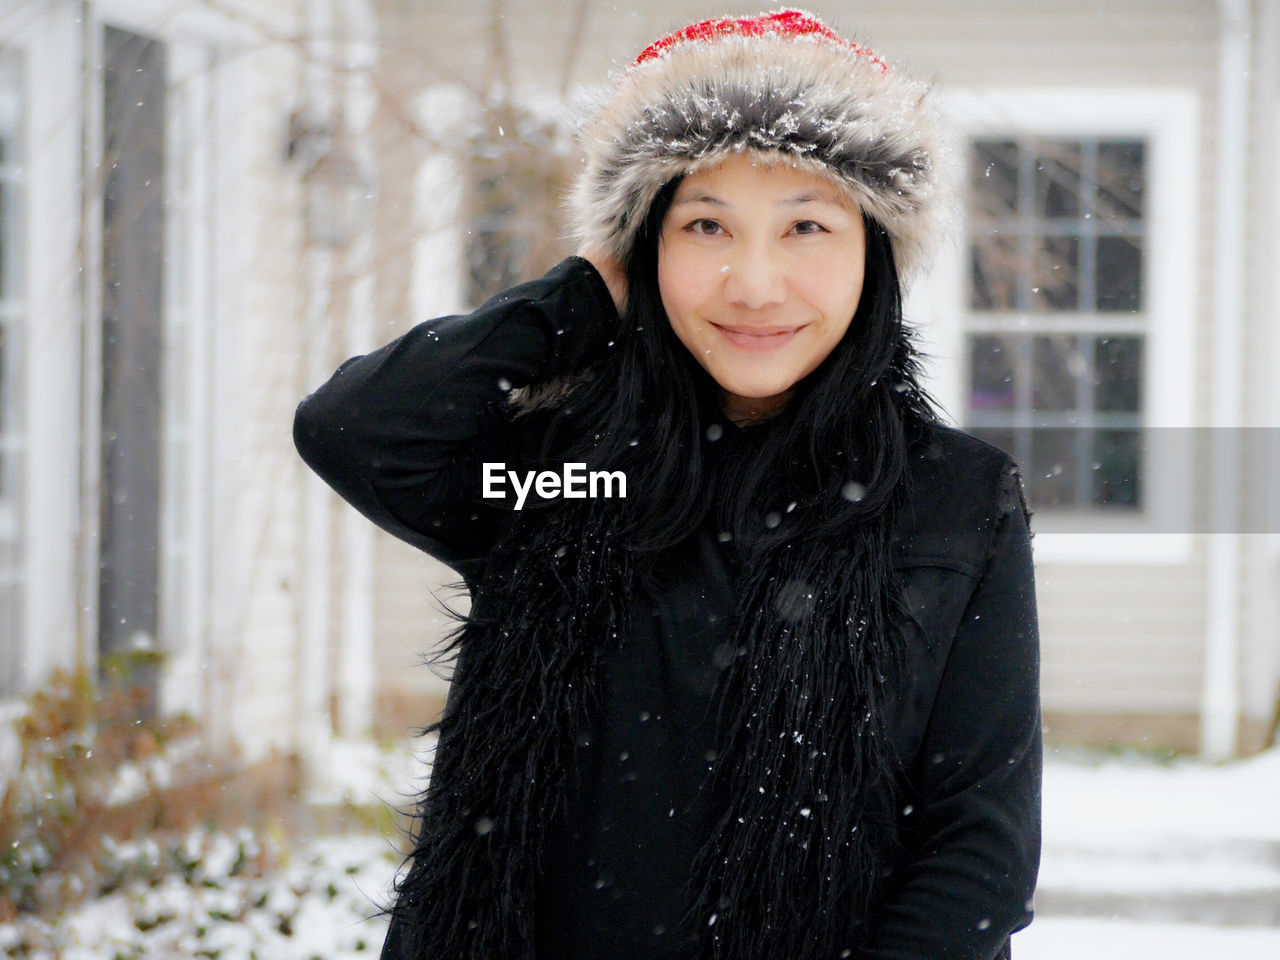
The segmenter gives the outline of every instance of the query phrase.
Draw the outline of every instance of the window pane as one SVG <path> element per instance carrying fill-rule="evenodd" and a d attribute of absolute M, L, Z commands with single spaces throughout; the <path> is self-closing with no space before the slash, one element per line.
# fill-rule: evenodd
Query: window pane
<path fill-rule="evenodd" d="M 1033 274 L 1031 278 L 1031 305 L 1034 310 L 1051 311 L 1063 310 L 1072 311 L 1078 310 L 1079 238 L 1071 236 L 1039 237 Z"/>
<path fill-rule="evenodd" d="M 1099 215 L 1104 221 L 1124 220 L 1142 218 L 1143 210 L 1145 174 L 1145 144 L 1140 141 L 1105 141 L 1098 144 L 1097 178 L 1098 182 L 1097 206 Z"/>
<path fill-rule="evenodd" d="M 1015 343 L 1012 338 L 996 336 L 973 336 L 970 341 L 970 356 L 972 384 L 970 394 L 970 408 L 974 410 L 1012 410 L 1015 405 Z"/>
<path fill-rule="evenodd" d="M 1021 459 L 1018 452 L 1014 429 L 998 428 L 976 428 L 972 430 L 973 435 L 997 447 L 1016 459 Z"/>
<path fill-rule="evenodd" d="M 101 478 L 98 607 L 99 660 L 156 641 L 158 633 L 161 447 L 163 360 L 163 292 L 165 288 L 164 224 L 166 207 L 166 117 L 165 44 L 139 35 L 109 27 L 104 29 L 102 110 L 104 170 L 102 220 Z"/>
<path fill-rule="evenodd" d="M 1073 219 L 1080 216 L 1081 164 L 1081 148 L 1077 141 L 1051 141 L 1038 144 L 1035 167 L 1034 196 L 1034 215 L 1052 219 Z"/>
<path fill-rule="evenodd" d="M 1097 298 L 1096 309 L 1100 312 L 1136 312 L 1142 309 L 1141 285 L 1142 267 L 1142 240 L 1137 237 L 1110 237 L 1102 236 L 1097 239 Z"/>
<path fill-rule="evenodd" d="M 1131 508 L 1138 503 L 1140 459 L 1138 445 L 1146 339 L 1139 333 L 1108 333 L 1109 317 L 1144 310 L 1146 148 L 1143 140 L 1078 136 L 975 141 L 969 174 L 972 191 L 971 311 L 1017 311 L 1019 333 L 976 333 L 969 335 L 969 405 L 974 429 L 1027 465 L 1028 490 L 1034 506 Z M 1069 328 L 1061 314 L 1078 314 L 1088 334 L 1056 332 Z"/>
<path fill-rule="evenodd" d="M 1093 439 L 1094 458 L 1091 473 L 1091 500 L 1097 505 L 1125 507 L 1135 509 L 1141 506 L 1140 470 L 1141 466 L 1139 430 L 1096 430 Z"/>
<path fill-rule="evenodd" d="M 1017 238 L 1011 235 L 975 235 L 973 242 L 971 267 L 972 271 L 972 308 L 978 310 L 1012 310 L 1017 308 L 1017 284 L 1020 268 Z"/>
<path fill-rule="evenodd" d="M 1079 338 L 1073 335 L 1049 335 L 1033 337 L 1031 378 L 1032 388 L 1032 409 L 1039 412 L 1059 412 L 1075 410 L 1077 406 L 1077 381 L 1083 371 L 1083 365 Z"/>
<path fill-rule="evenodd" d="M 1140 410 L 1142 339 L 1138 337 L 1111 337 L 1098 337 L 1095 342 L 1094 365 L 1094 406 L 1097 411 L 1136 413 Z"/>
<path fill-rule="evenodd" d="M 1071 505 L 1077 503 L 1076 484 L 1076 461 L 1075 446 L 1079 431 L 1073 428 L 1059 429 L 1042 428 L 1031 431 L 1031 466 L 1028 490 L 1030 505 L 1033 509 L 1045 507 Z"/>
<path fill-rule="evenodd" d="M 1009 141 L 978 141 L 973 144 L 974 151 L 971 168 L 971 183 L 973 194 L 973 211 L 976 216 L 990 218 L 1009 218 L 1016 214 L 1018 187 L 1017 181 L 1018 153 L 1017 143 Z"/>

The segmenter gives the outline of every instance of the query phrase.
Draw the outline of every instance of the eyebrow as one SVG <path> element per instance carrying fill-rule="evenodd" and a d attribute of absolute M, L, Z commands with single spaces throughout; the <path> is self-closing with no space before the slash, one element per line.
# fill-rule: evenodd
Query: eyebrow
<path fill-rule="evenodd" d="M 792 206 L 812 202 L 824 202 L 836 206 L 843 206 L 835 196 L 825 192 L 807 191 L 780 199 L 775 205 L 780 206 Z M 697 193 L 675 201 L 672 206 L 678 206 L 696 203 L 706 203 L 714 206 L 725 207 L 731 206 L 726 201 L 714 195 L 707 193 Z"/>

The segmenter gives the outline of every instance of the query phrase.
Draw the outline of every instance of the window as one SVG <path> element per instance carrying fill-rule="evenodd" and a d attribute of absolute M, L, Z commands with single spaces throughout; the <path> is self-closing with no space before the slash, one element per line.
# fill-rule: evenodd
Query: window
<path fill-rule="evenodd" d="M 1191 549 L 1193 449 L 1187 438 L 1196 424 L 1195 361 L 1197 287 L 1206 273 L 1197 257 L 1199 178 L 1198 100 L 1194 91 L 1136 87 L 1032 88 L 948 89 L 945 107 L 955 135 L 966 226 L 958 244 L 944 245 L 931 273 L 909 291 L 907 314 L 921 326 L 930 392 L 954 423 L 1005 448 L 1022 463 L 1037 530 L 1037 562 L 1182 563 Z"/>
<path fill-rule="evenodd" d="M 23 96 L 20 58 L 12 52 L 0 50 L 0 698 L 20 692 L 24 668 L 22 653 L 24 572 L 23 489 L 24 443 L 22 394 L 24 387 L 22 360 L 23 350 L 22 252 L 23 206 L 22 130 Z"/>
<path fill-rule="evenodd" d="M 86 27 L 80 7 L 39 12 L 40 29 L 0 23 L 0 210 L 0 718 L 21 707 L 20 697 L 56 667 L 161 643 L 166 654 L 165 685 L 181 659 L 185 685 L 171 701 L 189 707 L 199 676 L 199 650 L 180 649 L 172 640 L 193 636 L 190 596 L 204 585 L 206 531 L 191 464 L 202 464 L 204 432 L 191 430 L 192 410 L 206 413 L 209 381 L 201 347 L 211 302 L 213 150 L 213 62 L 205 47 L 178 44 L 193 53 L 185 70 L 174 73 L 175 44 L 104 24 L 95 3 Z M 184 109 L 187 135 L 175 145 L 174 106 Z M 180 159 L 185 178 L 174 186 Z M 128 15 L 138 6 L 114 3 Z M 82 181 L 86 168 L 100 172 Z"/>
<path fill-rule="evenodd" d="M 1014 455 L 1023 464 L 1032 508 L 1135 511 L 1144 505 L 1141 456 L 1142 390 L 1147 318 L 1144 290 L 1146 235 L 1147 144 L 1144 138 L 1070 137 L 975 138 L 968 149 L 970 275 L 966 340 L 969 369 L 966 426 Z"/>
<path fill-rule="evenodd" d="M 105 181 L 103 189 L 102 291 L 101 510 L 98 644 L 101 657 L 155 649 L 158 631 L 163 329 L 165 185 L 165 44 L 112 26 L 104 28 L 103 131 Z"/>

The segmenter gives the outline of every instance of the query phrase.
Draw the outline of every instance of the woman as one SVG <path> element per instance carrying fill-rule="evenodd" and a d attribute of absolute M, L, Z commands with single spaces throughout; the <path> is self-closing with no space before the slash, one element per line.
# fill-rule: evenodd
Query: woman
<path fill-rule="evenodd" d="M 455 567 L 474 599 L 449 648 L 459 657 L 415 836 L 416 849 L 399 886 L 383 958 L 1007 958 L 1010 934 L 1028 923 L 1039 853 L 1038 649 L 1027 516 L 1014 463 L 1000 451 L 938 422 L 917 382 L 917 360 L 901 315 L 901 278 L 917 271 L 946 205 L 928 91 L 802 12 L 785 12 L 695 24 L 647 48 L 599 105 L 583 131 L 587 160 L 572 202 L 583 255 L 492 299 L 471 315 L 428 321 L 382 349 L 349 361 L 298 409 L 294 438 L 305 460 L 370 520 Z"/>

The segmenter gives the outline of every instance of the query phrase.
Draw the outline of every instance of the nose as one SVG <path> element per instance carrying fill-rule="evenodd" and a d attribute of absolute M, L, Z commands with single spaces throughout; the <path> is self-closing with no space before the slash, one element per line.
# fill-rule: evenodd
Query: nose
<path fill-rule="evenodd" d="M 775 253 L 763 241 L 739 244 L 729 260 L 724 287 L 724 296 L 729 303 L 748 309 L 757 310 L 781 304 L 786 298 L 786 282 L 785 273 Z"/>

